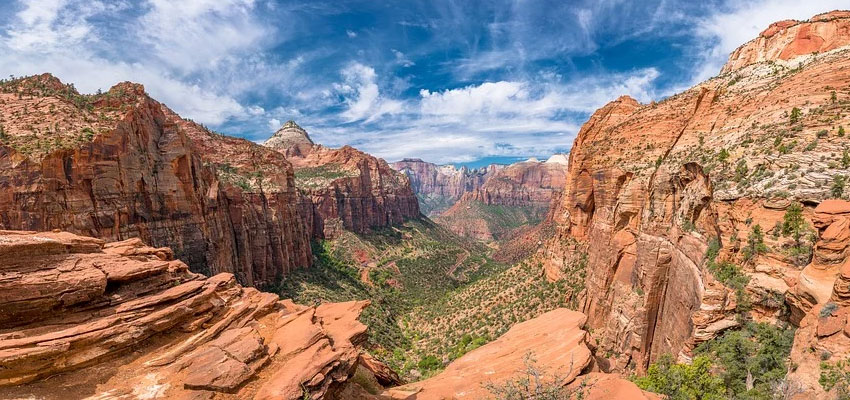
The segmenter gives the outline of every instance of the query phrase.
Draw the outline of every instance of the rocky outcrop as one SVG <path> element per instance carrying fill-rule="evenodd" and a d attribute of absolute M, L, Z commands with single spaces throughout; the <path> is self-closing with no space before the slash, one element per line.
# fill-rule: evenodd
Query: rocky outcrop
<path fill-rule="evenodd" d="M 372 228 L 385 227 L 402 222 L 407 219 L 420 217 L 418 202 L 406 177 L 390 168 L 385 161 L 348 146 L 333 150 L 320 145 L 307 145 L 311 141 L 304 130 L 293 123 L 288 123 L 263 145 L 287 155 L 295 168 L 295 183 L 302 195 L 299 208 L 305 225 L 309 227 L 314 237 L 329 238 L 337 236 L 341 229 L 362 233 Z M 286 133 L 287 140 L 282 139 L 281 132 Z"/>
<path fill-rule="evenodd" d="M 102 95 L 84 96 L 62 85 L 56 80 L 41 76 L 8 82 L 2 87 L 3 110 L 20 110 L 4 114 L 3 124 L 7 137 L 0 146 L 0 228 L 35 230 L 60 229 L 113 241 L 137 237 L 156 246 L 171 246 L 178 258 L 189 264 L 193 271 L 214 275 L 221 272 L 233 272 L 244 285 L 270 284 L 293 268 L 308 266 L 311 262 L 308 230 L 297 221 L 298 194 L 295 189 L 291 165 L 282 157 L 248 141 L 218 135 L 181 118 L 145 94 L 142 85 L 121 83 Z M 47 142 L 42 138 L 48 126 L 58 139 Z M 33 127 L 32 118 L 45 121 L 46 128 Z"/>
<path fill-rule="evenodd" d="M 245 398 L 268 399 L 330 398 L 361 364 L 358 346 L 365 338 L 366 327 L 356 320 L 368 302 L 329 303 L 313 307 L 300 306 L 271 294 L 238 285 L 232 274 L 222 273 L 209 278 L 193 273 L 166 248 L 146 247 L 138 238 L 106 244 L 101 240 L 60 232 L 0 231 L 0 387 L 1 398 L 67 399 L 72 398 L 109 399 Z M 364 365 L 380 371 L 382 366 L 374 358 Z"/>
<path fill-rule="evenodd" d="M 520 378 L 538 379 L 546 385 L 567 385 L 575 381 L 576 385 L 572 390 L 584 392 L 583 398 L 636 399 L 657 397 L 642 392 L 632 383 L 615 376 L 600 374 L 581 375 L 586 370 L 592 369 L 593 358 L 586 342 L 587 334 L 581 329 L 586 319 L 583 314 L 562 308 L 551 311 L 530 320 L 517 324 L 496 340 L 468 353 L 449 364 L 443 372 L 425 380 L 390 389 L 382 394 L 393 399 L 418 400 L 458 398 L 479 399 L 497 395 L 498 388 L 503 387 L 509 382 L 519 382 Z M 532 387 L 537 381 L 532 380 Z"/>
<path fill-rule="evenodd" d="M 547 243 L 544 259 L 547 276 L 554 276 L 574 255 L 577 241 L 588 248 L 586 291 L 580 309 L 588 315 L 588 324 L 601 344 L 597 354 L 613 354 L 610 369 L 642 369 L 661 354 L 670 353 L 687 362 L 695 345 L 735 325 L 739 293 L 713 277 L 706 254 L 712 240 L 721 245 L 715 261 L 729 260 L 751 278 L 744 291 L 752 298 L 755 318 L 774 320 L 780 317 L 783 294 L 795 283 L 808 259 L 788 256 L 794 241 L 775 227 L 792 201 L 804 204 L 804 220 L 812 218 L 811 206 L 831 197 L 834 178 L 846 174 L 841 161 L 845 140 L 839 126 L 849 126 L 846 84 L 850 79 L 850 58 L 846 49 L 837 49 L 817 56 L 800 58 L 793 68 L 781 63 L 742 63 L 734 73 L 718 76 L 661 102 L 643 105 L 625 96 L 599 109 L 581 129 L 571 150 L 564 194 L 552 217 L 557 227 L 554 237 Z M 842 251 L 843 235 L 830 231 L 815 251 L 815 261 L 833 264 Z M 763 230 L 768 251 L 745 257 L 743 249 L 756 224 Z M 824 19 L 818 31 L 844 31 L 845 18 Z"/>
<path fill-rule="evenodd" d="M 288 157 L 299 156 L 303 156 L 312 150 L 314 143 L 306 131 L 293 121 L 289 120 L 265 142 L 264 146 L 282 150 Z"/>
<path fill-rule="evenodd" d="M 562 162 L 542 162 L 530 160 L 513 164 L 498 170 L 490 176 L 483 185 L 463 195 L 461 199 L 438 217 L 436 221 L 457 234 L 482 240 L 502 239 L 512 235 L 517 229 L 536 225 L 544 219 L 551 207 L 553 199 L 558 197 L 564 185 L 567 169 Z"/>
<path fill-rule="evenodd" d="M 433 217 L 439 215 L 458 201 L 464 194 L 476 191 L 492 176 L 504 166 L 496 164 L 483 168 L 471 169 L 465 166 L 458 168 L 452 165 L 438 165 L 417 159 L 405 159 L 389 164 L 392 168 L 406 175 L 410 181 L 413 190 L 419 200 L 421 210 L 426 216 Z"/>
<path fill-rule="evenodd" d="M 850 45 L 850 11 L 834 11 L 817 15 L 806 21 L 786 20 L 773 23 L 756 38 L 740 47 L 732 53 L 727 63 L 720 73 L 728 73 L 758 62 L 786 62 L 801 56 L 809 56 L 813 54 L 828 52 Z"/>
<path fill-rule="evenodd" d="M 830 200 L 822 203 L 816 208 L 813 220 L 819 234 L 812 263 L 801 272 L 798 282 L 788 293 L 788 303 L 792 309 L 792 321 L 798 325 L 791 354 L 792 368 L 787 378 L 790 384 L 801 393 L 806 393 L 808 398 L 827 399 L 839 398 L 839 390 L 848 391 L 850 383 L 841 375 L 848 372 L 846 362 L 850 354 L 850 326 L 847 321 L 850 310 L 850 259 L 847 253 L 850 230 L 847 220 L 850 215 L 850 202 L 839 200 Z M 831 369 L 839 377 L 821 382 L 821 376 L 829 375 Z M 835 383 L 834 387 L 828 387 L 829 380 Z"/>

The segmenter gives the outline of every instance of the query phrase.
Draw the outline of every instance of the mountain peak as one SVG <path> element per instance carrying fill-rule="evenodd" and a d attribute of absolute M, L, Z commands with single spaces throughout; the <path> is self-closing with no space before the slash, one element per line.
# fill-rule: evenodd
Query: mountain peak
<path fill-rule="evenodd" d="M 831 12 L 819 14 L 806 21 L 786 20 L 773 23 L 756 38 L 748 42 L 737 49 L 731 54 L 727 63 L 722 69 L 721 73 L 731 72 L 759 62 L 772 61 L 788 61 L 798 57 L 816 53 L 822 53 L 850 46 L 850 11 L 835 10 Z"/>
<path fill-rule="evenodd" d="M 299 145 L 307 145 L 311 146 L 315 144 L 310 138 L 307 132 L 302 128 L 293 120 L 289 120 L 282 125 L 269 139 L 264 142 L 264 146 L 280 149 L 287 149 Z"/>

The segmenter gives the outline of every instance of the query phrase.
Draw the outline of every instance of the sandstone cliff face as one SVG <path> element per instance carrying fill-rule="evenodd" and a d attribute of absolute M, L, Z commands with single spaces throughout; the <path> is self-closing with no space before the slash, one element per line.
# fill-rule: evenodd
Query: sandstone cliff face
<path fill-rule="evenodd" d="M 812 263 L 804 268 L 795 284 L 788 293 L 788 302 L 792 309 L 792 318 L 798 325 L 791 354 L 794 367 L 786 379 L 798 390 L 811 398 L 822 399 L 838 398 L 839 391 L 849 389 L 847 380 L 839 378 L 836 387 L 825 387 L 819 381 L 821 376 L 828 375 L 831 367 L 841 374 L 848 372 L 848 365 L 841 366 L 850 356 L 850 327 L 847 323 L 850 312 L 850 227 L 850 202 L 839 200 L 829 200 L 820 204 L 815 210 L 813 221 L 819 232 L 819 238 L 816 244 Z"/>
<path fill-rule="evenodd" d="M 787 20 L 773 23 L 756 38 L 734 51 L 720 73 L 729 73 L 751 64 L 768 61 L 788 61 L 796 57 L 831 51 L 843 47 L 850 45 L 850 11 L 834 11 L 829 13 L 819 14 L 806 21 Z"/>
<path fill-rule="evenodd" d="M 362 363 L 358 346 L 365 337 L 366 327 L 356 320 L 368 302 L 329 303 L 316 307 L 300 306 L 271 294 L 238 285 L 232 274 L 222 273 L 209 278 L 189 272 L 187 265 L 174 259 L 170 249 L 146 247 L 138 238 L 106 244 L 101 240 L 60 232 L 0 231 L 0 356 L 0 398 L 87 399 L 195 399 L 228 398 L 283 399 L 332 398 L 359 367 L 368 377 L 372 367 L 379 375 L 383 367 L 368 355 Z"/>
<path fill-rule="evenodd" d="M 457 202 L 464 194 L 476 191 L 492 176 L 504 166 L 493 164 L 485 168 L 471 169 L 465 167 L 457 168 L 451 165 L 438 165 L 417 159 L 406 159 L 389 164 L 392 168 L 406 175 L 410 181 L 412 189 L 419 199 L 423 214 L 432 217 L 440 214 Z"/>
<path fill-rule="evenodd" d="M 463 195 L 461 199 L 435 220 L 459 235 L 485 240 L 501 239 L 511 235 L 518 228 L 535 225 L 543 220 L 551 207 L 552 202 L 560 193 L 564 185 L 567 170 L 564 164 L 556 162 L 525 161 L 509 165 L 493 173 L 483 185 Z"/>
<path fill-rule="evenodd" d="M 305 131 L 293 123 L 287 129 L 286 125 L 263 144 L 267 147 L 287 155 L 295 169 L 295 183 L 302 196 L 299 207 L 304 223 L 309 227 L 314 237 L 325 238 L 336 237 L 342 228 L 360 233 L 372 228 L 386 227 L 420 215 L 418 203 L 406 177 L 390 168 L 385 161 L 348 146 L 333 150 L 320 145 L 306 145 L 310 140 Z M 291 138 L 299 135 L 303 138 L 299 140 Z M 286 140 L 280 138 L 286 134 Z"/>
<path fill-rule="evenodd" d="M 547 274 L 554 277 L 573 255 L 577 242 L 588 247 L 588 272 L 582 309 L 588 316 L 588 324 L 600 340 L 600 352 L 618 355 L 611 360 L 611 369 L 643 368 L 662 353 L 671 353 L 687 361 L 694 346 L 735 324 L 737 294 L 711 276 L 705 257 L 709 242 L 716 238 L 722 246 L 720 259 L 729 259 L 742 266 L 751 279 L 745 291 L 754 298 L 755 318 L 778 318 L 781 298 L 800 273 L 797 261 L 788 256 L 789 238 L 779 235 L 765 239 L 770 251 L 745 261 L 740 251 L 755 224 L 770 232 L 793 200 L 806 204 L 805 217 L 811 217 L 811 206 L 829 198 L 835 177 L 847 173 L 842 161 L 846 141 L 839 126 L 850 126 L 850 91 L 850 58 L 846 49 L 838 48 L 831 51 L 797 59 L 792 69 L 781 60 L 782 51 L 768 51 L 761 56 L 741 61 L 747 50 L 738 50 L 723 71 L 734 70 L 656 104 L 643 105 L 625 96 L 599 109 L 582 128 L 572 148 L 564 193 L 553 218 L 558 228 L 554 238 L 547 243 L 545 259 Z M 828 24 L 818 30 L 844 32 L 845 13 L 816 18 Z"/>
<path fill-rule="evenodd" d="M 7 137 L 0 146 L 0 228 L 39 230 L 56 228 L 110 240 L 138 237 L 156 246 L 172 246 L 177 256 L 197 271 L 206 273 L 233 272 L 241 282 L 251 285 L 269 284 L 292 268 L 308 266 L 311 262 L 308 231 L 299 225 L 296 213 L 297 199 L 290 166 L 283 158 L 255 153 L 261 147 L 248 142 L 212 134 L 180 118 L 146 95 L 141 85 L 122 83 L 99 96 L 81 96 L 68 87 L 60 92 L 55 87 L 63 87 L 55 78 L 42 76 L 16 81 L 3 87 L 3 124 Z M 213 164 L 222 162 L 218 157 L 241 151 L 252 152 L 250 157 L 242 157 L 240 164 L 250 163 L 272 165 L 277 170 L 266 178 L 272 185 L 262 190 L 223 182 Z M 32 119 L 51 121 L 41 128 L 31 124 Z"/>

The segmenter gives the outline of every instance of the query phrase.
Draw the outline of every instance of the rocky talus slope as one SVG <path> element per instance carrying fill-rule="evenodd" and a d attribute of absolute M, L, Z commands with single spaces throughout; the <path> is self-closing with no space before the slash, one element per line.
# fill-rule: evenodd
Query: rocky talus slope
<path fill-rule="evenodd" d="M 404 159 L 397 162 L 390 163 L 391 167 L 407 176 L 414 192 L 418 197 L 422 213 L 430 217 L 435 217 L 449 208 L 459 200 L 464 194 L 475 191 L 481 187 L 487 180 L 504 166 L 495 164 L 483 168 L 471 169 L 464 166 L 458 168 L 452 165 L 438 165 L 417 159 Z"/>
<path fill-rule="evenodd" d="M 195 271 L 207 273 L 233 272 L 241 282 L 251 285 L 270 283 L 291 269 L 310 265 L 309 230 L 298 222 L 297 209 L 298 199 L 291 166 L 284 158 L 248 141 L 217 135 L 181 118 L 147 95 L 140 84 L 120 83 L 101 95 L 82 95 L 48 74 L 4 82 L 0 87 L 0 105 L 3 131 L 0 146 L 0 228 L 35 230 L 60 229 L 113 241 L 136 237 L 156 246 L 168 246 Z"/>
<path fill-rule="evenodd" d="M 406 176 L 393 170 L 385 161 L 348 146 L 333 150 L 320 145 L 313 145 L 306 131 L 289 121 L 263 144 L 267 147 L 287 155 L 295 170 L 295 184 L 303 196 L 299 207 L 303 219 L 314 237 L 327 238 L 337 237 L 343 228 L 360 234 L 371 228 L 384 227 L 400 223 L 407 219 L 420 217 L 419 205 Z"/>
<path fill-rule="evenodd" d="M 238 398 L 273 399 L 334 398 L 355 371 L 375 382 L 394 381 L 393 375 L 377 361 L 359 352 L 358 345 L 364 340 L 367 327 L 356 320 L 368 302 L 327 303 L 316 307 L 300 306 L 271 294 L 240 286 L 229 272 L 207 278 L 189 271 L 185 263 L 175 260 L 170 249 L 146 247 L 139 239 L 104 244 L 102 240 L 61 232 L 0 231 L 0 356 L 0 398 L 89 399 L 185 399 Z"/>
<path fill-rule="evenodd" d="M 835 255 L 823 255 L 841 239 L 836 227 L 821 232 L 812 263 L 801 275 L 801 267 L 809 264 L 811 240 L 808 232 L 801 232 L 797 241 L 783 226 L 785 215 L 794 212 L 794 203 L 802 204 L 803 226 L 810 225 L 814 207 L 826 199 L 844 194 L 843 185 L 849 164 L 845 127 L 850 128 L 850 36 L 847 11 L 819 15 L 809 21 L 777 23 L 733 53 L 722 74 L 658 103 L 642 104 L 625 96 L 597 110 L 580 131 L 570 154 L 565 190 L 552 218 L 558 229 L 546 246 L 545 267 L 552 278 L 575 257 L 576 246 L 587 246 L 588 263 L 585 295 L 580 297 L 582 311 L 588 315 L 588 325 L 599 340 L 598 354 L 608 354 L 606 370 L 642 369 L 665 352 L 687 362 L 695 346 L 738 324 L 741 312 L 761 321 L 782 319 L 784 296 L 789 293 L 789 303 L 807 311 L 828 295 L 809 296 L 787 291 L 796 284 L 805 286 L 820 273 L 818 265 L 835 262 Z M 735 265 L 746 278 L 742 289 L 733 267 L 714 277 L 725 260 Z M 757 244 L 748 250 L 748 239 Z"/>
<path fill-rule="evenodd" d="M 516 163 L 498 170 L 490 176 L 485 183 L 478 188 L 464 194 L 459 201 L 439 216 L 436 221 L 459 235 L 485 240 L 503 239 L 517 229 L 541 222 L 550 210 L 553 199 L 558 197 L 564 185 L 567 170 L 566 164 L 556 161 L 541 162 L 534 160 Z"/>

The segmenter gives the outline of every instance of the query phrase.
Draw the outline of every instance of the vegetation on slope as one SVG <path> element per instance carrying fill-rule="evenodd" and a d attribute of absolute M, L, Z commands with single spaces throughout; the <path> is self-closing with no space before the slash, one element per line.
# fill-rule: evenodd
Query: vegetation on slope
<path fill-rule="evenodd" d="M 670 354 L 663 356 L 650 366 L 645 376 L 632 379 L 642 389 L 666 395 L 670 400 L 711 399 L 771 399 L 788 391 L 784 378 L 789 368 L 789 358 L 794 336 L 794 329 L 765 323 L 748 322 L 742 328 L 729 330 L 722 335 L 704 343 L 697 347 L 694 360 L 689 364 L 675 364 Z"/>

